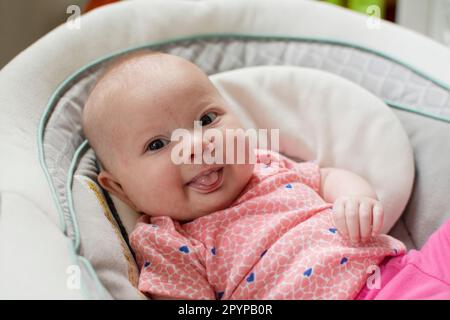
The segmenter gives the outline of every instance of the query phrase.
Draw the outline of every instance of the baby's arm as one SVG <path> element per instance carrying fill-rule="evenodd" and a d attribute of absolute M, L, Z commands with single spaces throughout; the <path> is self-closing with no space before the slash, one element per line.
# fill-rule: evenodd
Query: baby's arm
<path fill-rule="evenodd" d="M 346 170 L 334 168 L 323 168 L 321 171 L 321 182 L 320 193 L 324 200 L 333 204 L 335 226 L 343 237 L 354 242 L 369 240 L 373 236 L 378 235 L 382 228 L 384 219 L 383 209 L 372 186 L 364 179 L 356 174 Z"/>

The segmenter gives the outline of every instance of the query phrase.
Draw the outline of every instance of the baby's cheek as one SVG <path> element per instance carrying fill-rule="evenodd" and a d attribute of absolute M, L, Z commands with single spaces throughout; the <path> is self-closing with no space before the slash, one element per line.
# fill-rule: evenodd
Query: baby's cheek
<path fill-rule="evenodd" d="M 159 172 L 155 172 L 147 176 L 143 179 L 141 179 L 140 188 L 136 191 L 139 196 L 139 202 L 144 209 L 162 212 L 167 211 L 169 204 L 173 204 L 175 202 L 180 201 L 181 183 L 177 177 L 172 174 L 168 170 L 160 169 Z"/>

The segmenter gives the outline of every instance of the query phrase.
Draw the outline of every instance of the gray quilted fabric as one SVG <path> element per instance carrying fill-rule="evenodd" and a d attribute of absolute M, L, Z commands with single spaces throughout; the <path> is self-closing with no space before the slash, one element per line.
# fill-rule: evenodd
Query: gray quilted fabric
<path fill-rule="evenodd" d="M 450 119 L 450 91 L 418 74 L 404 66 L 372 53 L 355 48 L 332 44 L 311 42 L 274 40 L 270 41 L 248 40 L 211 40 L 209 41 L 188 41 L 174 45 L 164 46 L 162 50 L 185 57 L 195 62 L 204 69 L 206 73 L 211 74 L 233 69 L 259 65 L 281 65 L 288 64 L 320 69 L 337 74 L 360 85 L 384 100 L 404 105 L 414 110 L 426 112 Z"/>

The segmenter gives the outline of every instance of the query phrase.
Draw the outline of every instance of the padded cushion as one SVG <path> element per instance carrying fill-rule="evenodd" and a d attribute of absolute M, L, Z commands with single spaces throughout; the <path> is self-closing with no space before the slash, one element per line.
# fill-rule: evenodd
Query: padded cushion
<path fill-rule="evenodd" d="M 366 178 L 374 187 L 385 208 L 386 222 L 383 231 L 387 233 L 405 208 L 412 190 L 414 175 L 414 163 L 412 150 L 407 136 L 400 123 L 391 110 L 379 99 L 364 89 L 345 79 L 329 73 L 313 69 L 285 66 L 269 66 L 244 69 L 223 73 L 212 77 L 213 81 L 236 111 L 240 113 L 248 119 L 252 119 L 254 128 L 280 128 L 280 151 L 286 155 L 304 160 L 317 159 L 322 167 L 331 166 L 350 170 Z"/>
<path fill-rule="evenodd" d="M 83 257 L 90 261 L 99 279 L 112 297 L 116 299 L 142 299 L 146 298 L 137 288 L 139 272 L 132 254 L 122 233 L 117 220 L 114 216 L 102 191 L 96 181 L 96 175 L 91 174 L 96 170 L 93 161 L 93 150 L 89 149 L 82 158 L 75 174 L 72 186 L 72 193 L 74 209 L 77 214 L 77 220 L 80 231 L 81 244 L 80 253 Z"/>

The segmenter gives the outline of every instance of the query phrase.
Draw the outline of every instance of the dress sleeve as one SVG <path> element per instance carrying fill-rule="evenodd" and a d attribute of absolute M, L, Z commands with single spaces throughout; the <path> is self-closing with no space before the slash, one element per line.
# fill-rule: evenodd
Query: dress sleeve
<path fill-rule="evenodd" d="M 151 224 L 149 216 L 143 216 L 139 221 L 130 236 L 130 244 L 136 255 L 136 259 L 140 270 L 139 284 L 138 289 L 149 296 L 155 295 L 178 299 L 215 299 L 214 290 L 207 280 L 206 270 L 204 266 L 200 261 L 202 246 L 198 243 L 193 242 L 176 230 L 175 223 L 168 217 L 162 217 L 152 218 Z"/>
<path fill-rule="evenodd" d="M 279 167 L 284 168 L 290 169 L 296 171 L 300 177 L 300 181 L 310 187 L 319 194 L 320 190 L 321 180 L 320 166 L 316 160 L 303 162 L 298 163 L 279 153 L 271 151 L 266 151 L 258 150 L 258 158 L 260 162 L 274 162 L 278 163 Z"/>
<path fill-rule="evenodd" d="M 316 160 L 312 161 L 303 162 L 295 164 L 293 169 L 299 173 L 301 182 L 307 185 L 311 188 L 318 193 L 320 193 L 321 179 L 320 168 Z"/>

